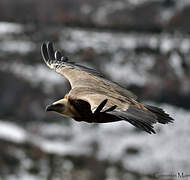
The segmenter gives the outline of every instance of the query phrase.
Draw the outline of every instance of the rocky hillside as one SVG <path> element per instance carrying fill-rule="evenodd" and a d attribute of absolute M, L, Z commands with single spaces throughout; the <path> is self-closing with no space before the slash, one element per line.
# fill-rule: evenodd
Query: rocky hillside
<path fill-rule="evenodd" d="M 190 53 L 188 9 L 189 1 L 160 0 L 156 1 L 112 1 L 108 0 L 98 1 L 73 1 L 43 1 L 19 0 L 21 1 L 1 0 L 0 5 L 1 9 L 0 16 L 0 99 L 0 179 L 40 179 L 95 180 L 154 179 L 163 174 L 167 174 L 188 173 L 190 167 L 189 158 L 189 152 L 190 144 L 188 140 L 189 133 L 190 99 Z M 136 94 L 141 102 L 162 107 L 175 119 L 175 123 L 164 126 L 156 125 L 156 135 L 150 135 L 138 130 L 125 122 L 98 125 L 94 124 L 79 123 L 52 113 L 44 113 L 46 105 L 64 96 L 69 91 L 70 86 L 67 80 L 46 67 L 40 55 L 40 47 L 43 41 L 53 41 L 58 49 L 62 49 L 65 54 L 73 61 L 98 70 L 109 79 L 115 81 Z"/>

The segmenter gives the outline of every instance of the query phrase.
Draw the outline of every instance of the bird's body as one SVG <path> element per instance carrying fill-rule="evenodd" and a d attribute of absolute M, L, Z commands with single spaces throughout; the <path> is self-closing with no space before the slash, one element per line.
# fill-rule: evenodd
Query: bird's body
<path fill-rule="evenodd" d="M 168 123 L 173 121 L 173 119 L 161 109 L 156 107 L 141 104 L 136 100 L 137 98 L 134 94 L 119 85 L 104 78 L 101 74 L 94 70 L 77 64 L 73 62 L 68 62 L 68 58 L 64 57 L 59 51 L 54 52 L 52 43 L 42 44 L 42 55 L 44 60 L 49 67 L 54 70 L 58 73 L 66 77 L 69 81 L 72 87 L 69 93 L 62 99 L 53 103 L 53 104 L 47 107 L 47 111 L 55 111 L 61 114 L 72 118 L 78 121 L 95 122 L 100 123 L 113 122 L 122 120 L 126 120 L 135 126 L 149 133 L 155 133 L 152 125 L 157 122 L 164 124 Z"/>

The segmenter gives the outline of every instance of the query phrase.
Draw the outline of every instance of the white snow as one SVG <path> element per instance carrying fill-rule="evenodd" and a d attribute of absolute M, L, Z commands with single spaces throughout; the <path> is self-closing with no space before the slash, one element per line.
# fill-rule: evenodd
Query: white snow
<path fill-rule="evenodd" d="M 13 35 L 15 34 L 19 34 L 23 32 L 24 30 L 24 29 L 23 25 L 15 23 L 1 22 L 0 23 L 0 50 L 6 52 L 10 52 L 27 53 L 33 51 L 35 47 L 35 44 L 32 42 L 25 39 L 26 40 L 22 39 L 24 40 L 19 39 L 15 40 Z"/>
<path fill-rule="evenodd" d="M 14 33 L 17 34 L 21 33 L 23 30 L 23 26 L 19 24 L 15 23 L 5 22 L 0 22 L 0 36 L 6 34 Z"/>
<path fill-rule="evenodd" d="M 190 46 L 189 37 L 186 38 L 185 37 L 182 41 L 181 46 L 180 48 L 183 53 L 188 53 L 190 50 Z"/>
<path fill-rule="evenodd" d="M 131 3 L 132 5 L 139 5 L 139 4 L 142 4 L 148 1 L 148 0 L 126 0 Z M 159 0 L 153 0 L 153 1 L 159 1 Z M 150 0 L 149 0 L 150 1 Z"/>
<path fill-rule="evenodd" d="M 0 138 L 3 139 L 14 142 L 19 143 L 23 143 L 26 139 L 26 134 L 25 130 L 22 129 L 22 128 L 15 124 L 10 122 L 5 122 L 7 121 L 0 120 Z"/>
<path fill-rule="evenodd" d="M 21 53 L 23 54 L 28 53 L 34 50 L 35 48 L 35 44 L 29 41 L 19 40 L 4 40 L 6 41 L 2 41 L 0 44 L 0 47 L 2 51 L 9 52 L 16 52 Z"/>
<path fill-rule="evenodd" d="M 135 70 L 135 68 L 133 64 L 129 62 L 124 65 L 122 64 L 115 63 L 115 61 L 114 61 L 110 63 L 105 65 L 105 72 L 110 76 L 113 81 L 118 82 L 122 82 L 128 84 L 137 84 L 141 86 L 145 84 L 147 82 L 147 78 L 145 77 L 145 73 L 143 76 Z M 119 71 L 116 71 L 116 69 L 119 69 Z"/>
<path fill-rule="evenodd" d="M 68 142 L 63 143 L 63 141 L 54 141 L 42 140 L 44 141 L 40 141 L 38 145 L 36 142 L 36 146 L 37 145 L 44 151 L 50 153 L 58 154 L 63 155 L 74 155 L 89 154 L 90 151 L 88 147 L 82 146 L 76 143 L 72 143 Z"/>
<path fill-rule="evenodd" d="M 187 35 L 182 36 L 177 33 L 173 35 L 167 33 L 163 33 L 159 35 L 153 34 L 135 33 L 111 32 L 107 31 L 107 32 L 86 29 L 76 28 L 72 28 L 66 27 L 62 33 L 60 41 L 60 47 L 65 50 L 71 53 L 75 53 L 81 49 L 89 48 L 93 48 L 96 52 L 101 53 L 105 52 L 106 53 L 113 53 L 111 54 L 118 53 L 120 49 L 127 53 L 127 50 L 132 50 L 137 47 L 142 46 L 149 47 L 153 49 L 160 48 L 162 53 L 166 53 L 176 48 L 182 50 L 185 54 L 190 50 L 189 36 Z"/>
<path fill-rule="evenodd" d="M 184 77 L 184 71 L 182 67 L 181 59 L 178 54 L 175 54 L 175 53 L 169 58 L 169 62 L 171 66 L 174 70 L 174 71 L 178 77 L 178 78 L 183 80 Z M 182 81 L 182 83 L 184 83 L 186 82 Z"/>
<path fill-rule="evenodd" d="M 138 65 L 135 63 L 131 61 L 126 61 L 125 63 L 121 62 L 126 58 L 120 53 L 118 53 L 112 58 L 114 59 L 110 59 L 110 62 L 103 65 L 102 68 L 105 73 L 110 77 L 110 79 L 121 84 L 127 85 L 131 84 L 135 84 L 141 86 L 142 86 L 149 82 L 156 82 L 156 80 L 154 76 L 150 76 L 149 71 L 153 66 L 155 61 L 154 61 L 153 57 L 149 56 L 150 57 L 146 57 L 140 56 L 142 57 L 137 60 Z"/>
<path fill-rule="evenodd" d="M 90 30 L 86 30 L 78 28 L 65 28 L 62 34 L 62 38 L 60 39 L 60 43 L 61 49 L 65 49 L 67 51 L 72 53 L 78 50 L 85 48 L 90 48 L 90 47 L 94 49 L 99 53 L 104 52 L 114 52 L 118 49 L 120 48 L 125 49 L 131 49 L 135 47 L 137 42 L 137 34 L 128 33 L 130 34 L 120 33 L 102 32 Z"/>
<path fill-rule="evenodd" d="M 15 175 L 9 175 L 5 178 L 8 180 L 18 180 L 16 179 L 23 180 L 42 180 L 42 177 L 37 176 L 24 172 L 19 173 L 18 176 L 17 174 L 15 178 Z"/>
<path fill-rule="evenodd" d="M 165 36 L 161 41 L 161 48 L 160 46 L 161 51 L 165 53 L 169 51 L 175 47 L 177 45 L 175 44 L 174 43 L 174 39 L 173 41 L 170 36 L 169 38 L 166 34 Z"/>
<path fill-rule="evenodd" d="M 5 71 L 9 71 L 17 76 L 25 79 L 30 82 L 31 82 L 32 85 L 36 86 L 40 84 L 43 84 L 44 90 L 47 91 L 51 91 L 54 86 L 54 85 L 63 83 L 67 80 L 64 77 L 58 74 L 54 71 L 48 68 L 45 64 L 43 65 L 39 64 L 34 66 L 32 65 L 28 65 L 20 63 L 16 63 L 16 62 L 11 64 L 9 63 L 0 63 L 0 70 Z"/>

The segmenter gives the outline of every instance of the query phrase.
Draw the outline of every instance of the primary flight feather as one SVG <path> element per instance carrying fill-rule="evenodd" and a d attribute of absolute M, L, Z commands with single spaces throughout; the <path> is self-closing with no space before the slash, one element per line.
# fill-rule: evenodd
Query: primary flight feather
<path fill-rule="evenodd" d="M 158 122 L 164 124 L 171 122 L 173 122 L 173 118 L 172 118 L 160 108 L 152 106 L 142 104 L 136 101 L 137 97 L 131 92 L 122 87 L 116 83 L 108 80 L 103 77 L 100 73 L 95 70 L 75 63 L 70 61 L 59 51 L 54 51 L 53 44 L 50 42 L 46 43 L 43 43 L 41 49 L 42 56 L 44 60 L 48 67 L 54 70 L 68 79 L 71 85 L 71 89 L 68 94 L 65 95 L 64 99 L 59 100 L 48 106 L 46 110 L 49 111 L 54 111 L 59 113 L 65 116 L 70 117 L 78 121 L 85 121 L 90 123 L 94 122 L 99 123 L 103 123 L 119 121 L 123 120 L 127 121 L 133 125 L 149 133 L 155 133 L 153 128 L 153 124 Z"/>

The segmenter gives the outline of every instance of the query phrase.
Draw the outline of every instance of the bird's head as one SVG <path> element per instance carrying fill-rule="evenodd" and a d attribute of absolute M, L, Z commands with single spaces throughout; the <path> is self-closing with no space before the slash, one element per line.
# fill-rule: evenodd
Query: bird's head
<path fill-rule="evenodd" d="M 71 109 L 70 103 L 67 103 L 69 102 L 65 99 L 60 99 L 62 100 L 57 101 L 52 104 L 47 106 L 46 109 L 46 111 L 53 111 L 61 114 L 68 117 L 74 117 L 74 114 L 72 110 Z"/>

